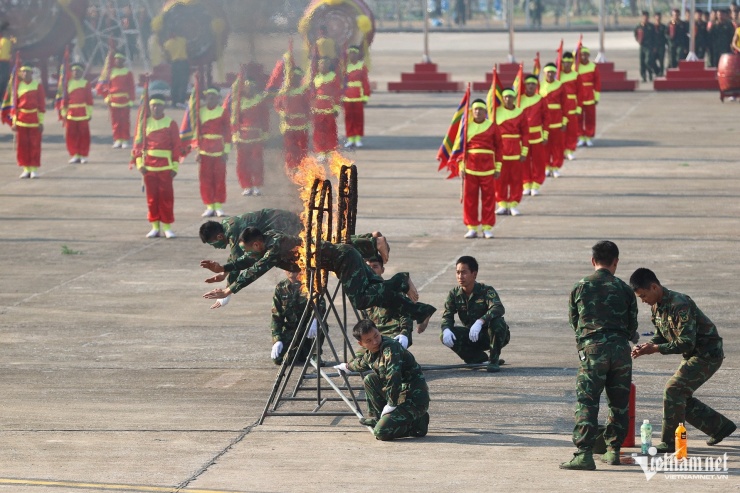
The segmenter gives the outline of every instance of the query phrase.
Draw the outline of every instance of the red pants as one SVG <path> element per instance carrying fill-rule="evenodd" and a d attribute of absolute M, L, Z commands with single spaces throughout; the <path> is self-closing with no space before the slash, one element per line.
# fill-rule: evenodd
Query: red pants
<path fill-rule="evenodd" d="M 148 171 L 144 176 L 148 213 L 147 217 L 149 222 L 159 221 L 166 224 L 170 224 L 174 223 L 174 214 L 173 210 L 174 206 L 173 178 L 170 170 L 162 171 Z"/>
<path fill-rule="evenodd" d="M 122 140 L 127 141 L 131 139 L 130 130 L 130 107 L 110 107 L 110 113 L 114 140 Z"/>
<path fill-rule="evenodd" d="M 499 178 L 495 181 L 496 185 L 496 202 L 501 202 L 508 203 L 512 202 L 519 203 L 523 197 L 522 174 L 523 163 L 518 160 L 504 160 Z"/>
<path fill-rule="evenodd" d="M 237 165 L 236 170 L 239 183 L 242 188 L 258 187 L 263 185 L 264 175 L 263 144 L 260 142 L 245 144 L 237 144 Z"/>
<path fill-rule="evenodd" d="M 23 167 L 40 167 L 41 149 L 41 140 L 42 134 L 39 127 L 25 127 L 17 126 L 16 135 L 17 161 L 18 166 Z"/>
<path fill-rule="evenodd" d="M 83 120 L 79 121 L 71 120 L 65 120 L 65 137 L 67 149 L 70 156 L 78 156 L 86 157 L 89 155 L 90 143 L 90 135 L 89 120 Z"/>
<path fill-rule="evenodd" d="M 546 149 L 546 145 L 542 142 L 535 144 L 530 144 L 529 148 L 529 152 L 526 160 L 523 164 L 522 176 L 523 184 L 527 185 L 534 183 L 541 185 L 545 180 L 545 168 L 547 164 Z M 540 187 L 532 187 L 536 188 Z"/>
<path fill-rule="evenodd" d="M 287 131 L 284 135 L 284 143 L 285 163 L 287 169 L 294 169 L 298 167 L 303 159 L 308 155 L 308 131 L 297 130 L 299 131 Z"/>
<path fill-rule="evenodd" d="M 349 137 L 364 136 L 364 104 L 361 102 L 344 102 L 345 126 L 346 136 Z"/>
<path fill-rule="evenodd" d="M 580 128 L 579 135 L 590 138 L 593 138 L 595 134 L 596 124 L 596 105 L 582 105 L 582 113 L 579 118 Z"/>
<path fill-rule="evenodd" d="M 206 156 L 200 155 L 199 173 L 200 191 L 203 203 L 207 205 L 217 203 L 224 203 L 226 200 L 226 164 L 222 157 Z"/>
<path fill-rule="evenodd" d="M 495 215 L 495 185 L 496 181 L 492 175 L 484 176 L 477 176 L 466 173 L 464 176 L 463 195 L 463 221 L 465 225 L 470 226 L 479 226 L 477 225 L 491 226 L 495 225 L 496 216 Z M 480 196 L 481 211 L 479 216 L 479 198 Z"/>
<path fill-rule="evenodd" d="M 315 113 L 312 115 L 313 131 L 313 146 L 314 152 L 323 153 L 333 151 L 338 147 L 338 133 L 336 117 L 334 114 Z"/>
<path fill-rule="evenodd" d="M 564 160 L 564 132 L 562 128 L 550 128 L 548 142 L 546 145 L 546 165 L 550 167 L 558 169 L 562 167 Z"/>
<path fill-rule="evenodd" d="M 575 114 L 570 114 L 572 115 L 568 115 L 568 123 L 565 129 L 564 141 L 565 149 L 571 151 L 575 151 L 577 146 L 579 134 L 580 116 Z"/>

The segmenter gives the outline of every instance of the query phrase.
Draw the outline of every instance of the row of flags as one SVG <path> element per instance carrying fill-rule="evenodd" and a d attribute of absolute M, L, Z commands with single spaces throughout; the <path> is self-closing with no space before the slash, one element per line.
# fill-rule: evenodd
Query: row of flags
<path fill-rule="evenodd" d="M 438 171 L 445 169 L 449 172 L 448 179 L 457 177 L 459 173 L 458 163 L 465 154 L 467 142 L 467 123 L 470 112 L 470 84 L 468 84 L 465 93 L 452 118 L 450 125 L 437 154 L 437 158 L 440 163 Z M 504 89 L 498 76 L 496 68 L 494 66 L 491 85 L 486 97 L 487 112 L 490 118 L 495 118 L 496 109 L 503 103 L 502 93 Z M 512 85 L 512 89 L 517 93 L 517 106 L 521 105 L 521 98 L 524 91 L 524 75 L 523 64 L 520 64 L 519 69 Z M 582 35 L 580 36 L 574 56 L 574 71 L 578 70 L 582 45 Z M 559 79 L 561 71 L 563 51 L 563 41 L 561 40 L 557 53 L 557 78 Z M 541 71 L 540 55 L 537 51 L 534 61 L 532 74 L 539 78 Z"/>

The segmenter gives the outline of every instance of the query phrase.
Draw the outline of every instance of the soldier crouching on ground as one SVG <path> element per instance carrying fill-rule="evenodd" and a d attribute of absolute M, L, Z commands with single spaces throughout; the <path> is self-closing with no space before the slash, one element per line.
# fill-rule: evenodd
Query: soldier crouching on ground
<path fill-rule="evenodd" d="M 363 355 L 347 363 L 342 363 L 333 367 L 340 371 L 371 372 L 363 379 L 369 413 L 368 417 L 360 420 L 361 424 L 372 427 L 376 439 L 385 441 L 405 437 L 422 437 L 427 434 L 429 422 L 429 390 L 420 366 L 411 353 L 402 347 L 398 341 L 381 335 L 372 320 L 361 320 L 353 329 L 353 336 L 366 351 Z"/>
<path fill-rule="evenodd" d="M 510 330 L 503 317 L 505 309 L 495 289 L 491 286 L 476 282 L 478 267 L 476 259 L 470 256 L 461 256 L 456 263 L 456 276 L 459 285 L 450 291 L 447 298 L 442 319 L 442 331 L 440 338 L 443 344 L 452 350 L 468 364 L 488 363 L 487 372 L 498 372 L 503 361 L 499 359 L 502 348 L 508 344 L 510 339 Z M 454 315 L 457 314 L 463 326 L 454 326 Z M 485 350 L 490 350 L 490 355 L 485 354 Z"/>

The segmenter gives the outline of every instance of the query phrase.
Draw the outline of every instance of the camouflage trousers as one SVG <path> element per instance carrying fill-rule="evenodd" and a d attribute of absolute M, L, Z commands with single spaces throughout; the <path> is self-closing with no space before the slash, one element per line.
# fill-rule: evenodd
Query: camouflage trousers
<path fill-rule="evenodd" d="M 498 362 L 502 348 L 506 346 L 510 340 L 510 330 L 503 317 L 499 317 L 482 329 L 476 342 L 472 342 L 469 337 L 469 328 L 461 326 L 455 326 L 450 329 L 455 336 L 455 341 L 451 349 L 462 359 L 468 364 L 472 364 L 490 362 Z M 490 350 L 490 356 L 485 353 L 486 350 Z M 440 334 L 440 341 L 442 338 L 442 334 Z"/>
<path fill-rule="evenodd" d="M 598 431 L 598 419 L 600 396 L 605 390 L 609 409 L 604 437 L 607 446 L 612 449 L 620 449 L 628 431 L 629 419 L 628 409 L 632 375 L 632 362 L 629 343 L 626 339 L 613 339 L 600 343 L 586 345 L 579 353 L 581 364 L 577 375 L 576 386 L 577 405 L 575 412 L 575 425 L 573 433 L 573 442 L 578 449 L 587 451 L 593 448 Z"/>
<path fill-rule="evenodd" d="M 403 389 L 399 398 L 398 406 L 393 411 L 382 416 L 372 432 L 378 440 L 390 440 L 409 436 L 416 428 L 428 411 L 430 401 L 428 387 L 425 381 L 422 380 L 416 384 L 411 385 L 403 384 Z M 376 373 L 372 372 L 364 378 L 364 385 L 367 403 L 370 417 L 378 418 L 382 410 L 387 403 L 385 389 L 385 384 Z"/>
<path fill-rule="evenodd" d="M 696 356 L 683 360 L 675 374 L 668 380 L 664 392 L 663 418 L 662 425 L 662 441 L 668 444 L 672 444 L 674 440 L 675 430 L 679 422 L 686 422 L 708 435 L 712 436 L 730 422 L 725 416 L 693 397 L 693 393 L 704 383 L 721 367 L 724 356 L 720 353 L 716 356 L 707 358 Z"/>
<path fill-rule="evenodd" d="M 433 314 L 436 309 L 430 305 L 411 301 L 405 294 L 409 288 L 409 273 L 398 273 L 388 280 L 384 280 L 375 274 L 370 267 L 366 264 L 358 250 L 348 244 L 336 244 L 322 243 L 322 249 L 323 261 L 328 269 L 335 272 L 343 286 L 344 291 L 356 309 L 361 310 L 374 306 L 378 306 L 397 311 L 420 323 Z"/>

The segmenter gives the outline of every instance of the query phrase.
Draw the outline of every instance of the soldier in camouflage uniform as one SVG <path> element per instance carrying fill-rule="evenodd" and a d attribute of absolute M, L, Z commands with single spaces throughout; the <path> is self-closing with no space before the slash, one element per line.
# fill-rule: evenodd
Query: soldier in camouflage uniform
<path fill-rule="evenodd" d="M 491 286 L 476 282 L 478 267 L 476 259 L 470 256 L 463 256 L 456 261 L 456 274 L 459 286 L 452 289 L 448 294 L 442 319 L 440 338 L 443 344 L 451 349 L 468 364 L 487 363 L 487 372 L 498 372 L 503 361 L 499 359 L 502 348 L 506 346 L 510 339 L 510 330 L 503 317 L 505 309 L 495 289 Z M 457 314 L 463 326 L 454 325 L 455 314 Z M 485 354 L 485 350 L 490 350 L 490 355 Z"/>
<path fill-rule="evenodd" d="M 711 377 L 721 366 L 724 358 L 722 338 L 718 334 L 717 328 L 689 296 L 664 288 L 650 269 L 640 268 L 631 275 L 630 284 L 637 295 L 645 303 L 651 305 L 651 320 L 657 331 L 648 343 L 636 346 L 632 351 L 633 358 L 658 352 L 662 354 L 682 354 L 683 360 L 673 377 L 667 382 L 664 393 L 662 432 L 662 442 L 656 446 L 659 453 L 673 453 L 675 449 L 674 434 L 679 422 L 687 422 L 710 436 L 706 445 L 716 445 L 736 430 L 735 423 L 694 397 L 693 393 Z"/>
<path fill-rule="evenodd" d="M 299 332 L 299 323 L 307 304 L 307 297 L 302 289 L 302 285 L 298 277 L 298 273 L 286 271 L 287 278 L 279 282 L 276 286 L 273 298 L 271 329 L 273 346 L 271 353 L 271 358 L 276 365 L 282 364 L 285 354 L 296 334 L 299 339 L 303 337 L 306 325 L 305 323 Z M 294 347 L 287 357 L 289 361 L 293 360 L 297 351 L 299 355 L 298 362 L 305 361 L 309 354 L 311 344 L 306 340 L 301 348 Z M 315 318 L 311 321 L 307 337 L 312 340 L 317 334 L 317 322 Z"/>
<path fill-rule="evenodd" d="M 607 452 L 602 457 L 602 461 L 614 465 L 620 464 L 619 450 L 628 432 L 629 417 L 628 411 L 632 374 L 632 365 L 629 341 L 637 341 L 637 307 L 636 298 L 630 287 L 614 275 L 619 259 L 619 250 L 612 241 L 601 241 L 592 247 L 592 262 L 595 272 L 576 283 L 570 295 L 569 314 L 571 328 L 575 331 L 578 353 L 581 362 L 576 381 L 577 402 L 573 435 L 573 441 L 578 449 L 571 461 L 560 464 L 560 469 L 596 470 L 592 451 L 598 431 L 598 417 L 601 392 L 606 391 L 609 411 L 604 439 L 607 445 Z"/>
<path fill-rule="evenodd" d="M 413 321 L 408 317 L 382 307 L 373 307 L 365 311 L 365 316 L 374 322 L 381 335 L 395 339 L 406 349 L 412 345 Z M 366 259 L 367 264 L 377 276 L 382 278 L 384 272 L 384 268 L 382 260 L 378 258 Z M 359 357 L 364 352 L 364 348 L 355 353 Z"/>
<path fill-rule="evenodd" d="M 364 261 L 362 255 L 354 246 L 347 244 L 334 244 L 326 242 L 321 244 L 322 267 L 336 274 L 343 286 L 346 294 L 356 309 L 360 310 L 375 306 L 396 310 L 401 315 L 407 315 L 425 328 L 431 316 L 436 310 L 433 306 L 418 302 L 418 293 L 412 282 L 408 273 L 399 273 L 386 281 L 374 274 Z M 215 289 L 202 296 L 207 299 L 222 299 L 248 286 L 275 266 L 293 272 L 298 272 L 298 248 L 302 242 L 301 238 L 274 231 L 263 233 L 255 228 L 246 228 L 240 237 L 240 246 L 245 254 L 234 262 L 221 265 L 212 261 L 207 261 L 209 270 L 227 273 L 238 270 L 240 273 L 236 280 L 225 289 Z"/>
<path fill-rule="evenodd" d="M 422 437 L 427 434 L 429 421 L 429 391 L 421 368 L 411 353 L 403 348 L 397 341 L 381 335 L 372 320 L 362 320 L 353 328 L 353 335 L 367 352 L 347 363 L 334 366 L 339 371 L 370 372 L 364 379 L 364 384 L 368 409 L 368 417 L 360 420 L 363 425 L 371 426 L 376 439 L 385 441 L 405 437 Z"/>

